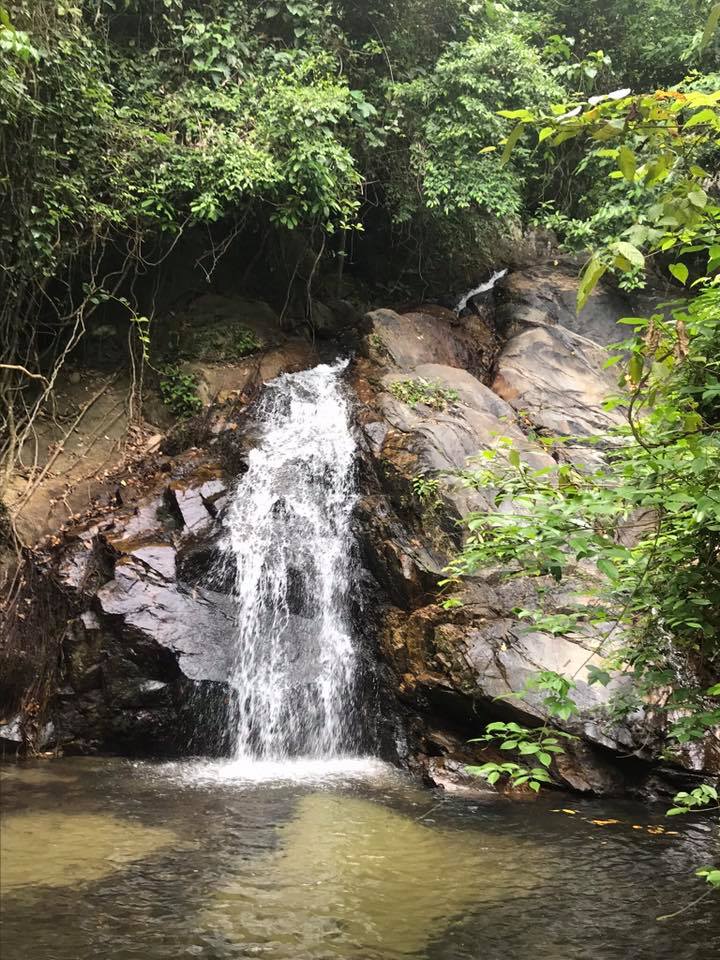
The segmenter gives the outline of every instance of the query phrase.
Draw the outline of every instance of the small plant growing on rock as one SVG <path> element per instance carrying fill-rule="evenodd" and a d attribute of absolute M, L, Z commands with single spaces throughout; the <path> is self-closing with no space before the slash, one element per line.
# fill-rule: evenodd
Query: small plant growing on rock
<path fill-rule="evenodd" d="M 413 491 L 418 500 L 425 506 L 431 510 L 436 510 L 442 503 L 439 493 L 439 479 L 422 475 L 418 475 L 412 478 L 412 483 Z"/>
<path fill-rule="evenodd" d="M 425 405 L 437 410 L 443 410 L 447 408 L 448 404 L 457 401 L 459 397 L 457 391 L 446 387 L 436 381 L 430 381 L 424 378 L 398 380 L 391 384 L 390 391 L 395 398 L 414 408 L 419 404 Z"/>
<path fill-rule="evenodd" d="M 262 340 L 249 328 L 243 325 L 239 325 L 236 329 L 232 338 L 231 349 L 236 357 L 244 357 L 260 349 L 263 345 Z"/>
<path fill-rule="evenodd" d="M 565 753 L 559 739 L 576 739 L 571 735 L 558 730 L 548 731 L 545 727 L 532 729 L 525 728 L 516 723 L 495 722 L 487 725 L 485 735 L 469 742 L 487 742 L 500 741 L 499 750 L 518 752 L 520 760 L 525 760 L 529 765 L 511 761 L 501 763 L 489 762 L 479 766 L 470 766 L 466 768 L 469 773 L 483 777 L 492 785 L 502 778 L 507 778 L 509 787 L 514 789 L 525 785 L 537 793 L 542 784 L 552 783 L 549 770 L 554 755 Z"/>
<path fill-rule="evenodd" d="M 177 366 L 166 366 L 162 372 L 162 378 L 160 382 L 160 392 L 163 401 L 176 416 L 182 419 L 188 418 L 198 412 L 202 407 L 202 402 L 197 393 L 197 380 L 194 375 L 182 372 Z"/>

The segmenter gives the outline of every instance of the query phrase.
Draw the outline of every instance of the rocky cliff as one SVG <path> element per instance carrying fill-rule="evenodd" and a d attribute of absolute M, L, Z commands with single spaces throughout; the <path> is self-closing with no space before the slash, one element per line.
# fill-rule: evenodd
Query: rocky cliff
<path fill-rule="evenodd" d="M 576 285 L 573 267 L 551 262 L 514 272 L 459 317 L 449 310 L 428 304 L 406 313 L 376 309 L 356 330 L 350 379 L 356 394 L 362 498 L 355 521 L 362 562 L 357 621 L 369 655 L 378 659 L 382 695 L 381 738 L 386 753 L 450 789 L 478 788 L 462 771 L 479 753 L 467 743 L 489 718 L 518 718 L 533 725 L 547 720 L 540 699 L 498 700 L 544 668 L 575 676 L 581 715 L 563 726 L 579 737 L 555 764 L 556 780 L 578 791 L 659 790 L 658 759 L 663 747 L 663 723 L 649 705 L 619 720 L 609 707 L 628 681 L 618 676 L 607 688 L 589 685 L 587 668 L 600 661 L 585 638 L 553 636 L 524 628 L 514 611 L 531 603 L 542 584 L 530 578 L 505 579 L 501 570 L 488 571 L 465 584 L 462 608 L 446 611 L 438 601 L 438 580 L 463 537 L 460 517 L 489 507 L 482 493 L 464 486 L 457 477 L 469 459 L 509 438 L 527 462 L 552 468 L 560 458 L 585 465 L 603 454 L 583 439 L 618 423 L 622 413 L 603 410 L 603 399 L 617 387 L 612 371 L 604 370 L 605 345 L 617 339 L 616 321 L 632 310 L 619 293 L 600 286 L 580 320 L 574 312 Z M 6 741 L 34 740 L 34 746 L 84 752 L 106 749 L 167 754 L 221 752 L 227 666 L 234 613 L 216 561 L 222 546 L 222 518 L 229 488 L 243 468 L 244 453 L 252 443 L 252 404 L 247 393 L 208 407 L 194 422 L 170 433 L 157 450 L 129 475 L 118 474 L 114 502 L 96 506 L 47 544 L 40 576 L 64 616 L 50 639 L 56 660 L 46 715 L 24 709 L 0 730 Z M 662 769 L 664 778 L 720 769 L 719 741 Z M 317 352 L 293 347 L 285 356 L 275 347 L 272 374 L 318 362 Z M 22 635 L 25 595 L 21 589 L 10 615 L 15 636 Z M 408 393 L 408 386 L 421 382 L 441 392 L 442 402 Z M 573 437 L 550 453 L 539 436 Z M 418 495 L 417 477 L 432 481 L 430 496 Z M 563 607 L 563 591 L 554 587 L 558 611 Z M 340 351 L 330 338 L 323 349 Z"/>

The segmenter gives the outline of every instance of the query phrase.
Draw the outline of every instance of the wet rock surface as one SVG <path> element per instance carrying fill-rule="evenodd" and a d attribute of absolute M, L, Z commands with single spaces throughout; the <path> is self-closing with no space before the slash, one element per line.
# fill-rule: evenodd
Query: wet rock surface
<path fill-rule="evenodd" d="M 63 645 L 67 684 L 55 708 L 58 738 L 66 751 L 86 752 L 102 747 L 119 750 L 169 754 L 215 749 L 216 728 L 211 735 L 192 714 L 205 708 L 219 709 L 227 695 L 226 684 L 235 612 L 228 596 L 195 582 L 187 558 L 202 551 L 211 559 L 218 539 L 218 503 L 226 493 L 227 483 L 220 479 L 220 465 L 196 453 L 173 464 L 182 479 L 164 480 L 143 495 L 135 508 L 114 512 L 110 521 L 92 523 L 84 530 L 68 532 L 58 552 L 56 571 L 60 585 L 73 595 L 77 616 L 69 623 Z"/>

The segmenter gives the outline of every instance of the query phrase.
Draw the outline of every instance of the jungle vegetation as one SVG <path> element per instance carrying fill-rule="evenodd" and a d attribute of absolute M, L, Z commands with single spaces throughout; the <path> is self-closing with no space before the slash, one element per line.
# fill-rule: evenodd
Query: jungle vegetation
<path fill-rule="evenodd" d="M 496 147 L 515 125 L 502 111 L 543 111 L 550 104 L 627 85 L 639 90 L 681 85 L 712 86 L 719 48 L 715 35 L 702 42 L 711 2 L 516 0 L 505 2 L 373 0 L 6 0 L 0 6 L 0 236 L 1 450 L 5 479 L 10 475 L 38 413 L 51 397 L 58 373 L 91 325 L 108 314 L 127 323 L 129 350 L 142 351 L 155 308 L 155 280 L 162 266 L 187 245 L 207 277 L 238 249 L 252 250 L 244 274 L 265 274 L 257 265 L 276 265 L 276 287 L 300 278 L 309 290 L 324 275 L 341 276 L 346 260 L 375 287 L 401 296 L 420 285 L 437 293 L 448 278 L 489 265 L 499 236 L 511 222 L 549 224 L 568 246 L 579 249 L 620 236 L 635 199 L 633 186 L 614 181 L 609 192 L 601 170 L 608 160 L 581 161 L 580 149 L 553 150 L 522 139 L 505 163 Z"/>

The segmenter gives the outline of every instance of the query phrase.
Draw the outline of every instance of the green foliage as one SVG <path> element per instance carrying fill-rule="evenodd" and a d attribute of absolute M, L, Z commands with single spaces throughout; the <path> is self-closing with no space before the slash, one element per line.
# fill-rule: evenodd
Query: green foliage
<path fill-rule="evenodd" d="M 708 784 L 703 784 L 690 792 L 682 791 L 676 794 L 673 799 L 675 806 L 669 809 L 666 813 L 667 816 L 681 815 L 689 812 L 706 810 L 713 803 L 717 809 L 718 797 L 718 790 L 714 787 Z"/>
<path fill-rule="evenodd" d="M 706 868 L 702 868 L 696 871 L 696 875 L 702 878 L 705 878 L 706 882 L 715 890 L 720 890 L 720 868 L 708 867 Z"/>
<path fill-rule="evenodd" d="M 420 377 L 413 379 L 407 379 L 394 381 L 389 388 L 394 397 L 414 408 L 418 405 L 424 405 L 440 411 L 446 409 L 449 404 L 458 400 L 458 393 L 453 389 L 448 388 L 436 381 L 431 381 Z"/>
<path fill-rule="evenodd" d="M 438 60 L 432 72 L 392 88 L 393 101 L 403 118 L 402 136 L 409 146 L 400 156 L 402 166 L 396 170 L 391 193 L 401 219 L 410 216 L 417 206 L 419 184 L 421 203 L 446 215 L 473 208 L 500 218 L 515 217 L 523 207 L 526 189 L 523 179 L 532 173 L 533 165 L 529 152 L 523 151 L 510 168 L 501 163 L 492 151 L 508 125 L 497 112 L 562 97 L 562 88 L 554 81 L 523 35 L 521 21 L 507 27 L 493 24 L 462 42 L 453 43 Z M 408 180 L 408 163 L 414 178 Z"/>
<path fill-rule="evenodd" d="M 548 768 L 552 765 L 553 756 L 564 753 L 560 738 L 573 739 L 569 734 L 558 731 L 548 732 L 545 727 L 541 728 L 528 729 L 514 722 L 504 723 L 499 721 L 488 724 L 484 735 L 471 741 L 491 744 L 498 740 L 500 750 L 516 752 L 520 760 L 525 760 L 524 764 L 513 761 L 500 763 L 488 762 L 479 766 L 470 766 L 466 768 L 469 773 L 483 776 L 492 786 L 505 776 L 511 789 L 526 785 L 536 793 L 541 785 L 552 782 Z M 527 766 L 529 762 L 540 766 Z"/>
<path fill-rule="evenodd" d="M 637 89 L 649 89 L 678 82 L 693 69 L 714 70 L 719 65 L 718 48 L 715 41 L 702 42 L 708 16 L 715 0 L 681 0 L 675 4 L 663 0 L 613 0 L 527 0 L 523 5 L 530 10 L 541 13 L 547 18 L 548 32 L 556 31 L 573 40 L 572 53 L 580 60 L 592 51 L 602 50 L 611 59 L 611 73 L 607 84 L 620 81 Z"/>
<path fill-rule="evenodd" d="M 252 330 L 243 324 L 223 322 L 222 324 L 199 325 L 191 329 L 181 337 L 178 349 L 178 355 L 187 359 L 227 360 L 238 360 L 253 353 L 262 348 L 263 342 Z"/>
<path fill-rule="evenodd" d="M 612 162 L 611 180 L 634 181 L 637 196 L 623 231 L 590 257 L 581 280 L 577 306 L 581 309 L 594 286 L 607 268 L 629 273 L 643 268 L 647 256 L 673 255 L 669 273 L 685 283 L 694 269 L 696 297 L 670 305 L 666 313 L 627 321 L 635 333 L 607 363 L 623 367 L 619 396 L 608 404 L 627 408 L 628 424 L 609 437 L 578 441 L 602 446 L 607 466 L 590 472 L 566 464 L 552 470 L 533 470 L 516 455 L 487 467 L 469 472 L 465 482 L 492 491 L 497 510 L 467 518 L 470 534 L 465 549 L 450 570 L 454 578 L 501 563 L 509 576 L 518 573 L 581 581 L 584 598 L 562 614 L 562 624 L 551 609 L 522 612 L 539 627 L 553 626 L 595 637 L 599 651 L 623 637 L 622 649 L 612 654 L 613 667 L 632 671 L 641 695 L 665 689 L 658 702 L 668 713 L 670 739 L 681 742 L 699 738 L 720 721 L 720 704 L 705 679 L 717 675 L 720 658 L 720 485 L 720 437 L 717 413 L 720 394 L 720 287 L 718 277 L 720 208 L 703 187 L 707 177 L 699 159 L 720 143 L 720 92 L 674 91 L 631 97 L 622 91 L 568 109 L 566 105 L 545 111 L 541 119 L 525 111 L 515 117 L 525 129 L 538 128 L 539 140 L 557 149 L 573 138 L 589 137 L 591 152 L 599 151 Z M 595 585 L 582 581 L 589 564 L 601 574 Z M 623 537 L 621 532 L 644 517 L 634 537 Z"/>
<path fill-rule="evenodd" d="M 176 366 L 166 366 L 162 372 L 160 383 L 160 389 L 162 400 L 177 417 L 184 419 L 192 416 L 202 409 L 202 402 L 197 393 L 197 379 L 193 374 L 185 373 Z"/>
<path fill-rule="evenodd" d="M 412 485 L 414 494 L 422 504 L 431 510 L 437 510 L 442 504 L 442 500 L 439 493 L 440 481 L 436 478 L 423 475 L 418 475 L 412 478 Z"/>

